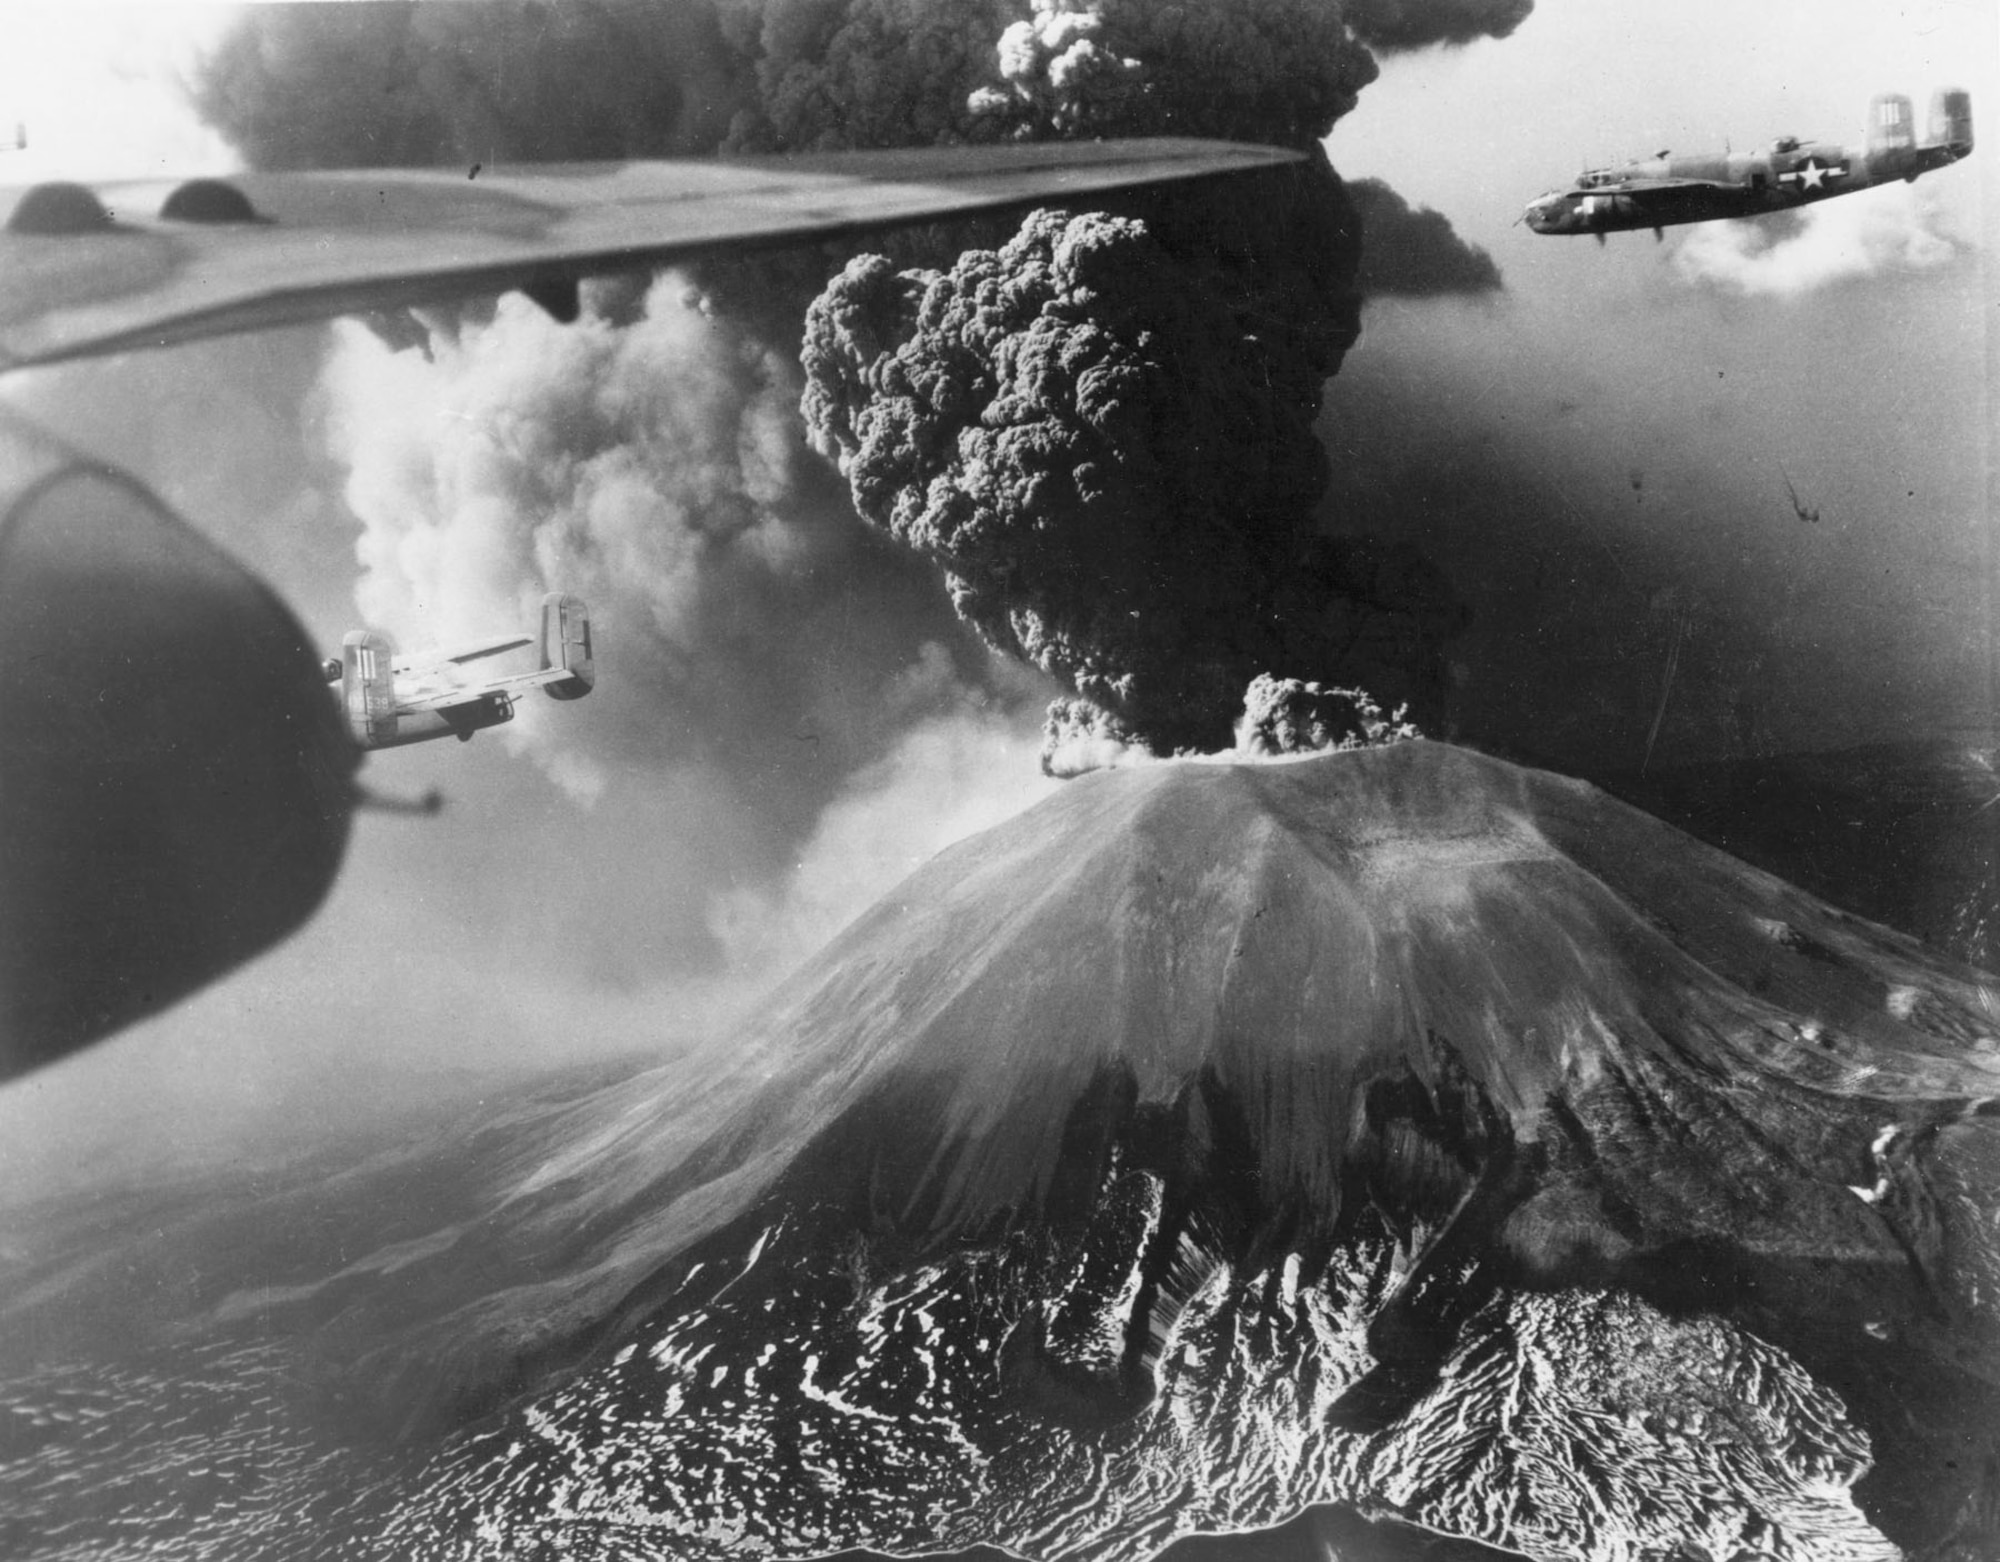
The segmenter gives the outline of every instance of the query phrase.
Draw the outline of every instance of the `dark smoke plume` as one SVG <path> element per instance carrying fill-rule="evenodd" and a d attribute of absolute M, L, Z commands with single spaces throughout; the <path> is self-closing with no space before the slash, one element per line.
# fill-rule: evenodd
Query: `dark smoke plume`
<path fill-rule="evenodd" d="M 1506 38 L 1532 13 L 1534 0 L 1345 0 L 1344 9 L 1349 26 L 1365 43 L 1386 53 L 1439 45 L 1463 45 L 1483 37 Z"/>
<path fill-rule="evenodd" d="M 1364 294 L 1412 296 L 1489 293 L 1504 286 L 1499 269 L 1486 250 L 1459 238 L 1446 217 L 1429 207 L 1414 208 L 1386 183 L 1375 178 L 1347 182 L 1347 194 L 1361 217 L 1363 240 L 1357 283 Z"/>
<path fill-rule="evenodd" d="M 957 141 L 973 136 L 980 116 L 967 105 L 973 93 L 992 79 L 996 41 L 1015 11 L 1006 0 L 716 0 L 721 29 L 737 59 L 755 80 L 755 102 L 739 112 L 729 130 L 729 145 L 736 150 L 829 150 Z"/>
<path fill-rule="evenodd" d="M 1320 0 L 1259 0 L 1246 4 L 1159 5 L 1148 0 L 1034 0 L 1032 15 L 1009 26 L 999 40 L 999 72 L 1006 86 L 980 94 L 978 105 L 1017 134 L 1052 137 L 1176 134 L 1254 140 L 1307 148 L 1323 137 L 1378 72 L 1374 61 L 1349 30 L 1340 8 Z"/>
<path fill-rule="evenodd" d="M 999 39 L 1000 86 L 975 101 L 1009 135 L 1176 134 L 1228 135 L 1313 149 L 1304 168 L 1204 200 L 1126 206 L 1127 217 L 1037 215 L 1007 242 L 938 266 L 898 268 L 877 256 L 852 263 L 808 316 L 806 413 L 818 447 L 842 463 L 860 513 L 944 569 L 956 608 L 987 640 L 1063 680 L 1104 717 L 1067 704 L 1052 725 L 1051 743 L 1135 743 L 1158 752 L 1228 746 L 1247 682 L 1259 673 L 1366 684 L 1389 699 L 1426 696 L 1457 611 L 1440 579 L 1420 563 L 1316 538 L 1312 515 L 1328 473 L 1312 424 L 1322 389 L 1358 331 L 1358 223 L 1317 144 L 1377 70 L 1333 7 L 1288 1 L 1183 7 L 1043 0 Z"/>
<path fill-rule="evenodd" d="M 1352 295 L 1314 288 L 1318 248 L 1223 257 L 1183 238 L 1129 219 L 1038 213 L 1000 250 L 968 252 L 950 272 L 899 272 L 878 256 L 855 260 L 808 315 L 805 409 L 815 443 L 841 463 L 862 514 L 944 569 L 955 607 L 986 639 L 1055 675 L 1155 750 L 1225 747 L 1248 680 L 1272 668 L 1320 677 L 1347 671 L 1377 617 L 1410 618 L 1413 640 L 1428 639 L 1413 610 L 1449 601 L 1441 582 L 1407 559 L 1389 563 L 1315 539 L 1310 516 L 1326 481 L 1325 453 L 1310 429 L 1322 384 L 1353 337 Z"/>
<path fill-rule="evenodd" d="M 378 4 L 252 6 L 200 70 L 193 89 L 198 111 L 257 168 L 399 166 L 686 155 L 713 150 L 751 93 L 740 64 L 727 48 L 714 12 L 705 5 L 490 0 L 480 4 Z"/>
<path fill-rule="evenodd" d="M 1307 144 L 1350 108 L 1377 70 L 1368 48 L 1390 51 L 1508 35 L 1532 9 L 1532 0 L 1296 0 L 1170 5 L 1130 0 L 597 0 L 253 6 L 201 72 L 194 93 L 201 113 L 257 167 L 372 166 L 698 154 L 716 149 L 771 150 L 904 145 L 1010 135 L 1191 134 Z"/>
<path fill-rule="evenodd" d="M 1246 683 L 1258 673 L 1365 686 L 1385 701 L 1425 700 L 1457 611 L 1437 574 L 1403 551 L 1317 540 L 1313 511 L 1326 482 L 1326 457 L 1313 430 L 1321 389 L 1358 331 L 1357 221 L 1318 144 L 1377 71 L 1340 7 L 1315 0 L 1161 6 L 1130 0 L 979 0 L 716 0 L 693 5 L 356 8 L 252 13 L 212 63 L 199 89 L 203 109 L 256 163 L 415 162 L 904 144 L 983 137 L 1174 133 L 1252 138 L 1311 150 L 1307 168 L 1198 201 L 1129 202 L 1118 217 L 980 236 L 985 248 L 955 267 L 966 232 L 896 240 L 904 271 L 957 276 L 957 296 L 909 347 L 913 373 L 957 399 L 941 405 L 920 386 L 870 412 L 874 367 L 917 321 L 916 283 L 877 263 L 842 279 L 808 349 L 817 443 L 844 456 L 862 513 L 947 570 L 956 608 L 987 640 L 1057 675 L 1148 747 L 1227 746 Z M 779 343 L 842 256 L 822 254 L 737 266 L 707 282 L 715 306 Z M 1490 285 L 1441 219 L 1423 212 L 1385 227 L 1428 291 L 1450 269 L 1468 286 Z M 937 444 L 894 450 L 899 433 L 947 444 L 961 433 L 984 454 L 964 461 Z M 975 360 L 1003 337 L 1020 339 L 1003 373 Z M 1005 299 L 1002 328 L 973 319 L 986 293 Z"/>
<path fill-rule="evenodd" d="M 1386 712 L 1363 690 L 1325 687 L 1316 683 L 1259 675 L 1248 688 L 1237 744 L 1242 753 L 1269 757 L 1324 751 L 1345 751 L 1416 739 L 1423 735 L 1398 712 Z"/>

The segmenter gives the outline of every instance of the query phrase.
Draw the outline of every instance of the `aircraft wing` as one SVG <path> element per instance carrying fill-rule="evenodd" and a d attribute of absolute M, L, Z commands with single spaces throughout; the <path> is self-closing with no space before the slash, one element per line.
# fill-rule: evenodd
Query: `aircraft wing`
<path fill-rule="evenodd" d="M 398 714 L 444 709 L 469 703 L 495 693 L 517 694 L 557 682 L 573 676 L 569 669 L 558 666 L 424 693 L 413 697 L 397 697 L 395 707 Z"/>
<path fill-rule="evenodd" d="M 530 646 L 536 642 L 533 635 L 516 633 L 491 637 L 457 646 L 417 653 L 395 660 L 394 672 L 405 673 L 452 664 L 462 664 Z"/>
<path fill-rule="evenodd" d="M 218 181 L 37 186 L 0 194 L 0 370 L 351 313 L 521 288 L 555 300 L 579 275 L 666 262 L 719 249 L 770 246 L 884 226 L 1297 162 L 1299 154 L 1244 144 L 1163 139 L 894 150 L 791 158 L 527 166 L 506 174 L 457 169 L 244 174 Z"/>
<path fill-rule="evenodd" d="M 1650 198 L 1668 200 L 1698 194 L 1740 194 L 1741 186 L 1725 181 L 1679 178 L 1657 178 L 1635 177 L 1572 192 L 1588 195 L 1616 194 L 1643 201 Z"/>

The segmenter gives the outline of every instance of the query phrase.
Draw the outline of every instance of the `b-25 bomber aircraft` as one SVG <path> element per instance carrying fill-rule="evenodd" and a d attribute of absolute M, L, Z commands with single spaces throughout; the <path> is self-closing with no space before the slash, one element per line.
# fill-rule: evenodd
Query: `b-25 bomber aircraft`
<path fill-rule="evenodd" d="M 1966 91 L 1948 88 L 1933 95 L 1926 141 L 1916 141 L 1910 98 L 1886 93 L 1871 99 L 1866 146 L 1859 150 L 1784 135 L 1758 151 L 1677 156 L 1664 151 L 1651 158 L 1584 172 L 1567 189 L 1548 192 L 1528 205 L 1522 217 L 1532 232 L 1555 235 L 1595 234 L 1651 228 L 1659 238 L 1665 226 L 1781 212 L 1896 180 L 1909 181 L 1968 156 L 1973 146 L 1971 99 Z"/>
<path fill-rule="evenodd" d="M 323 664 L 329 683 L 339 685 L 341 708 L 354 741 L 364 750 L 386 749 L 446 737 L 469 741 L 475 732 L 512 720 L 515 697 L 538 687 L 555 700 L 581 699 L 595 686 L 595 667 L 587 605 L 577 596 L 551 592 L 542 599 L 539 636 L 503 635 L 448 649 L 397 658 L 387 637 L 377 631 L 355 630 L 344 636 L 342 657 Z M 468 681 L 462 670 L 470 664 L 530 647 L 538 646 L 538 666 L 533 670 Z"/>

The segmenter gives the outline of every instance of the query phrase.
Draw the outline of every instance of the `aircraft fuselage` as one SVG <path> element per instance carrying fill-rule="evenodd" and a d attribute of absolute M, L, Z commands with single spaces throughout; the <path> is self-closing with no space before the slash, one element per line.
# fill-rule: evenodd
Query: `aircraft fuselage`
<path fill-rule="evenodd" d="M 1568 189 L 1549 192 L 1529 205 L 1523 218 L 1534 232 L 1555 235 L 1601 234 L 1786 211 L 1881 184 L 1909 180 L 1967 157 L 1973 147 L 1969 95 L 1956 91 L 1940 93 L 1932 105 L 1931 139 L 1918 145 L 1910 130 L 1907 98 L 1880 96 L 1871 108 L 1870 143 L 1861 149 L 1787 136 L 1755 151 L 1677 156 L 1667 154 L 1586 172 Z"/>

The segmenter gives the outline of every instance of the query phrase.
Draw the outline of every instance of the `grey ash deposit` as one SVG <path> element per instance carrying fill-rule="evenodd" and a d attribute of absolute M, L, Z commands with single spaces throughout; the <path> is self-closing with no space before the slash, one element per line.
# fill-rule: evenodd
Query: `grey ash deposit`
<path fill-rule="evenodd" d="M 1002 1550 L 1033 1558 L 1141 1559 L 1193 1538 L 1316 1522 L 1412 1557 L 1449 1540 L 1537 1557 L 1974 1557 L 1990 1546 L 2000 1270 L 1993 1234 L 2000 1064 L 1992 983 L 1578 784 L 1426 742 L 1258 765 L 1164 764 L 1085 777 L 1031 813 L 941 855 L 856 923 L 740 1027 L 726 1070 L 664 1069 L 508 1104 L 425 1142 L 273 1184 L 76 1212 L 9 1260 L 1 1497 L 17 1555 L 97 1556 L 137 1533 L 161 1556 L 706 1558 Z"/>

